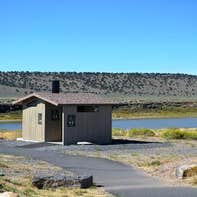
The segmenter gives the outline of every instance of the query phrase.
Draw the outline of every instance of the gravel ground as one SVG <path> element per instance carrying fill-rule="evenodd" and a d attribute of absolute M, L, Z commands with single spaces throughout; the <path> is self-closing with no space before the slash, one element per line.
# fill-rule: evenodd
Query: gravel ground
<path fill-rule="evenodd" d="M 32 142 L 20 141 L 12 140 L 14 141 L 10 140 L 0 139 L 0 144 L 3 144 L 9 147 L 24 146 L 24 145 L 33 144 Z"/>
<path fill-rule="evenodd" d="M 50 151 L 61 152 L 65 153 L 74 154 L 79 151 L 83 151 L 84 153 L 89 152 L 101 152 L 105 154 L 123 154 L 121 153 L 128 154 L 143 154 L 151 156 L 152 155 L 168 155 L 193 156 L 197 156 L 197 142 L 193 141 L 182 141 L 160 142 L 152 142 L 145 140 L 146 141 L 138 140 L 115 140 L 112 145 L 76 145 L 64 146 L 55 144 L 47 143 L 36 143 L 20 141 L 14 141 L 0 140 L 0 143 L 5 145 L 9 147 L 15 147 L 32 148 L 36 150 L 43 151 Z"/>
<path fill-rule="evenodd" d="M 173 141 L 157 142 L 150 138 L 149 140 L 153 142 L 147 142 L 148 139 L 139 140 L 115 140 L 112 145 L 74 145 L 68 146 L 56 145 L 49 143 L 39 143 L 21 142 L 0 140 L 0 152 L 19 155 L 29 156 L 35 159 L 43 160 L 77 173 L 89 173 L 93 175 L 97 184 L 102 185 L 109 191 L 120 196 L 128 196 L 135 191 L 136 186 L 140 185 L 140 190 L 135 193 L 134 196 L 158 196 L 161 192 L 161 196 L 177 197 L 184 196 L 196 196 L 197 191 L 195 188 L 185 187 L 179 187 L 179 183 L 174 184 L 173 182 L 169 181 L 172 174 L 172 170 L 181 163 L 178 162 L 183 160 L 187 161 L 191 158 L 195 160 L 197 153 L 197 141 Z M 144 172 L 132 166 L 136 162 L 142 160 L 143 164 L 147 162 L 150 163 L 152 158 L 155 160 L 159 154 L 159 161 L 161 161 L 161 165 L 151 166 L 151 170 L 153 166 L 153 171 L 145 171 L 152 176 L 148 176 Z M 173 155 L 173 161 L 169 160 L 166 164 L 163 165 L 163 159 L 166 159 L 168 155 Z M 100 158 L 84 157 L 85 156 L 102 157 L 120 161 L 121 162 L 116 162 Z M 131 166 L 122 164 L 123 160 L 127 160 L 128 158 Z M 109 157 L 112 155 L 118 158 Z M 178 161 L 176 156 L 180 156 Z M 148 160 L 144 160 L 144 158 L 148 158 Z M 146 187 L 149 186 L 150 190 Z M 142 195 L 141 192 L 145 192 Z"/>

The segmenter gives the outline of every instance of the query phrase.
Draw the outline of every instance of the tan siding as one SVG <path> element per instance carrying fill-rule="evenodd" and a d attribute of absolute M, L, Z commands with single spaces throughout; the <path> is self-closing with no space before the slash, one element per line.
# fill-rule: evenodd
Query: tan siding
<path fill-rule="evenodd" d="M 23 124 L 22 122 L 23 137 L 25 140 L 42 141 L 44 141 L 45 122 L 45 104 L 42 102 L 38 100 L 36 105 L 34 106 L 28 107 L 24 106 L 23 113 Z M 42 125 L 38 124 L 38 113 L 42 113 Z"/>
<path fill-rule="evenodd" d="M 64 117 L 64 144 L 71 144 L 76 143 L 80 141 L 87 141 L 100 144 L 106 144 L 111 142 L 111 110 L 112 110 L 110 105 L 103 105 L 99 106 L 99 112 L 78 112 L 76 111 L 77 107 L 76 105 L 64 105 L 63 111 Z M 72 114 L 76 115 L 76 126 L 74 127 L 67 127 L 67 115 L 70 115 L 68 114 Z"/>
<path fill-rule="evenodd" d="M 57 107 L 49 104 L 45 104 L 42 100 L 37 100 L 36 106 L 32 107 L 24 107 L 23 114 L 23 125 L 22 123 L 23 131 L 23 138 L 27 140 L 40 141 L 60 141 L 64 138 L 64 144 L 71 144 L 76 143 L 80 141 L 87 141 L 100 144 L 106 144 L 111 142 L 111 112 L 112 110 L 110 105 L 99 105 L 99 112 L 77 112 L 77 105 L 63 105 L 63 111 L 61 106 Z M 59 121 L 55 122 L 51 120 L 51 109 L 59 109 L 61 115 Z M 67 127 L 67 115 L 76 115 L 76 127 Z M 42 113 L 42 125 L 38 125 L 38 113 Z M 64 132 L 62 134 L 61 130 L 62 128 Z M 45 121 L 45 116 L 46 118 L 46 124 Z"/>

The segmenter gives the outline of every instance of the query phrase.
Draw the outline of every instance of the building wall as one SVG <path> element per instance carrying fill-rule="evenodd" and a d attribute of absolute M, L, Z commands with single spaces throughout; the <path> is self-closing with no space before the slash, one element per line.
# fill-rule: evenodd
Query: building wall
<path fill-rule="evenodd" d="M 112 109 L 110 105 L 99 105 L 99 112 L 77 112 L 77 105 L 65 105 L 56 107 L 41 100 L 35 99 L 32 106 L 32 100 L 27 101 L 23 108 L 23 116 L 22 129 L 23 131 L 22 135 L 25 140 L 40 141 L 61 141 L 63 140 L 65 145 L 72 144 L 83 141 L 96 143 L 99 144 L 106 144 L 110 143 L 112 138 L 111 125 L 112 124 L 111 115 Z M 76 119 L 76 125 L 73 127 L 68 127 L 67 122 L 67 115 L 75 115 Z M 57 121 L 51 121 L 51 109 L 58 109 L 60 114 L 60 119 Z M 42 124 L 38 124 L 38 115 L 40 112 L 42 115 Z"/>
<path fill-rule="evenodd" d="M 45 137 L 45 141 L 62 141 L 62 106 L 55 106 L 48 103 L 46 103 L 46 114 L 45 118 L 46 122 Z M 52 116 L 51 111 L 53 110 L 58 110 L 59 115 L 59 119 L 57 120 L 52 120 Z"/>
<path fill-rule="evenodd" d="M 77 106 L 75 105 L 64 105 L 63 108 L 63 120 L 64 137 L 63 135 L 65 145 L 72 144 L 74 144 L 81 141 L 91 142 L 99 144 L 106 144 L 110 143 L 112 138 L 111 125 L 111 115 L 112 109 L 110 105 L 100 105 L 99 107 L 99 111 L 97 112 L 77 112 Z M 67 124 L 67 119 L 68 115 L 75 115 L 76 117 L 76 125 L 73 127 L 68 127 Z"/>
<path fill-rule="evenodd" d="M 44 141 L 45 139 L 44 132 L 45 134 L 45 103 L 40 100 L 32 100 L 23 105 L 23 111 L 22 130 L 22 135 L 23 139 L 27 140 L 38 141 Z M 41 113 L 42 115 L 42 124 L 38 124 L 38 113 Z"/>

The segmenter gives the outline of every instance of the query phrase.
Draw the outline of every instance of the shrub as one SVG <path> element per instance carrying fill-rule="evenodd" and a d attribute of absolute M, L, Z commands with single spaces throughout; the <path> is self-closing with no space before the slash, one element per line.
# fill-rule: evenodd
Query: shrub
<path fill-rule="evenodd" d="M 126 136 L 127 135 L 127 131 L 123 129 L 119 128 L 113 128 L 112 131 L 112 135 L 115 136 Z"/>
<path fill-rule="evenodd" d="M 197 176 L 197 166 L 194 167 L 190 169 L 185 170 L 183 176 L 184 177 L 190 177 Z"/>
<path fill-rule="evenodd" d="M 8 166 L 4 163 L 0 162 L 0 168 L 8 168 Z"/>
<path fill-rule="evenodd" d="M 197 140 L 197 131 L 192 131 L 194 132 L 189 131 L 191 132 L 187 131 L 189 132 L 185 131 L 185 139 Z"/>
<path fill-rule="evenodd" d="M 155 134 L 153 130 L 145 128 L 139 129 L 137 129 L 133 128 L 135 129 L 130 129 L 129 132 L 129 137 L 136 136 L 155 136 Z"/>
<path fill-rule="evenodd" d="M 151 162 L 148 164 L 152 166 L 157 166 L 161 165 L 161 162 L 159 160 L 155 160 Z"/>
<path fill-rule="evenodd" d="M 163 134 L 163 137 L 167 139 L 184 139 L 185 137 L 184 132 L 176 128 L 170 128 L 166 130 L 165 130 Z"/>
<path fill-rule="evenodd" d="M 171 128 L 163 131 L 165 132 L 161 135 L 165 138 L 168 139 L 186 139 L 197 140 L 197 132 L 195 131 L 186 131 L 175 128 Z"/>

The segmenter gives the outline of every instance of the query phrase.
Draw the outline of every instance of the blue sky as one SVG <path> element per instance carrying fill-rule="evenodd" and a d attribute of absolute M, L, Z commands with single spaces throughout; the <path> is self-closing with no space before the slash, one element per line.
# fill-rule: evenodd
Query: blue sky
<path fill-rule="evenodd" d="M 27 0 L 6 0 L 0 2 L 0 70 L 59 71 L 79 71 L 118 72 L 155 72 L 186 73 L 197 74 L 197 0 Z"/>

